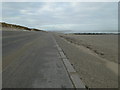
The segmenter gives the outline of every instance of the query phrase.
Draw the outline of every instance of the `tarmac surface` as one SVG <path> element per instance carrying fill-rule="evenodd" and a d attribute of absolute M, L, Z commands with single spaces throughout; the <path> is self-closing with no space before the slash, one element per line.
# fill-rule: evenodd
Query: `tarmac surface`
<path fill-rule="evenodd" d="M 64 65 L 62 61 L 56 45 L 53 37 L 52 34 L 44 32 L 39 32 L 21 31 L 3 31 L 2 34 L 2 87 L 5 88 L 73 88 L 73 86 L 72 81 L 71 81 Z"/>

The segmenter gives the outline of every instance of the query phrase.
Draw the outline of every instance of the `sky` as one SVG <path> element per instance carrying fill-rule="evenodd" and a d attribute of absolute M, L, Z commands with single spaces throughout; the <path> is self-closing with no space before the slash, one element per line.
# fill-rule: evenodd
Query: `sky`
<path fill-rule="evenodd" d="M 116 2 L 3 2 L 2 5 L 2 18 L 0 18 L 0 22 L 1 21 L 9 23 L 21 25 L 33 28 L 36 28 L 49 31 L 55 31 L 74 32 L 117 32 L 118 28 L 118 3 Z"/>

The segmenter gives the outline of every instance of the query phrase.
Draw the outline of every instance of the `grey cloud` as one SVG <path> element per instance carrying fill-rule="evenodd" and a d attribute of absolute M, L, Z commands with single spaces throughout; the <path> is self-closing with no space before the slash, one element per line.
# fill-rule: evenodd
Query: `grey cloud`
<path fill-rule="evenodd" d="M 117 3 L 106 3 L 108 2 L 100 3 L 89 2 L 79 3 L 69 3 L 65 2 L 49 3 L 42 2 L 32 3 L 19 2 L 15 3 L 11 2 L 12 3 L 3 3 L 3 9 L 2 7 L 3 13 L 3 21 L 9 22 L 10 23 L 14 23 L 24 25 L 31 27 L 37 27 L 37 28 L 41 27 L 46 29 L 46 25 L 48 25 L 47 28 L 48 30 L 53 29 L 69 29 L 69 28 L 79 30 L 89 30 L 93 29 L 94 32 L 94 30 L 98 30 L 100 29 L 104 31 L 105 30 L 109 30 L 113 29 L 114 32 L 117 28 L 117 7 Z M 74 25 L 72 24 L 76 24 L 76 26 L 71 26 L 69 25 Z M 60 25 L 61 23 L 61 27 L 57 27 Z M 52 27 L 48 26 L 51 25 Z M 83 24 L 85 25 L 80 25 Z M 55 26 L 56 25 L 58 26 Z M 55 28 L 52 28 L 53 27 Z"/>

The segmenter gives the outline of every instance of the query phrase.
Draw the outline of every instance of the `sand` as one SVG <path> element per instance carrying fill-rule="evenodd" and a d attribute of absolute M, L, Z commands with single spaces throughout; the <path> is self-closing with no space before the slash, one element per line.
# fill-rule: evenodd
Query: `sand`
<path fill-rule="evenodd" d="M 92 88 L 117 88 L 118 86 L 118 50 L 118 39 L 117 35 L 59 35 L 55 36 L 55 37 L 58 43 L 63 50 L 69 60 L 75 69 L 78 73 L 83 82 L 87 87 Z"/>
<path fill-rule="evenodd" d="M 89 49 L 100 56 L 101 57 L 102 57 L 110 61 L 117 62 L 118 62 L 118 36 L 116 35 L 67 35 L 62 37 L 64 38 L 70 42 L 75 43 L 73 44 L 81 45 Z"/>

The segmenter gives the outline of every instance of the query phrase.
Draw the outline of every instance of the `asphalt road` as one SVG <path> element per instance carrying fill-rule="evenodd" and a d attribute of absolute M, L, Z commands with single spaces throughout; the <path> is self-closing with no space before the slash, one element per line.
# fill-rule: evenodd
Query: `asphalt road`
<path fill-rule="evenodd" d="M 50 33 L 40 32 L 30 32 L 20 31 L 22 32 L 14 31 L 11 32 L 5 31 L 2 34 L 2 71 L 3 69 L 2 78 L 2 87 L 5 88 L 72 88 L 73 86 L 71 81 L 68 75 L 64 65 L 62 61 L 58 51 L 54 39 L 53 41 L 53 37 Z"/>

